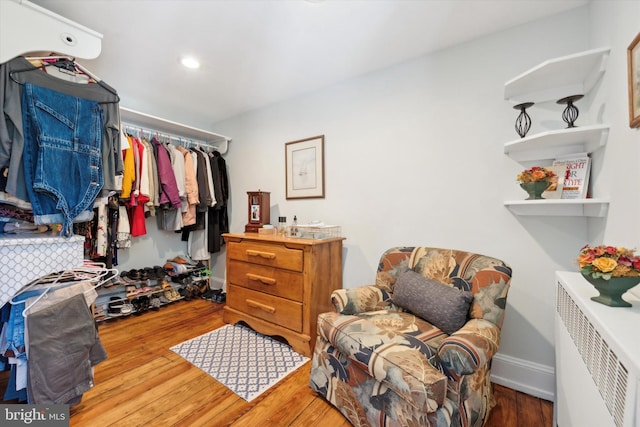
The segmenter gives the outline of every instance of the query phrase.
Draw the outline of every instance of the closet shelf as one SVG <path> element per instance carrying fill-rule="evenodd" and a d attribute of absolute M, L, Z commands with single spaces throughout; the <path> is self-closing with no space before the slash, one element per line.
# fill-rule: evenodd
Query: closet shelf
<path fill-rule="evenodd" d="M 587 94 L 605 72 L 605 66 L 611 48 L 605 47 L 553 59 L 546 61 L 505 83 L 504 99 L 514 103 L 555 101 L 563 97 L 575 94 Z"/>
<path fill-rule="evenodd" d="M 561 216 L 606 217 L 609 205 L 609 200 L 588 198 L 586 199 L 554 199 L 532 200 L 517 200 L 505 201 L 504 204 L 514 214 L 522 216 Z"/>
<path fill-rule="evenodd" d="M 232 138 L 209 131 L 161 118 L 124 107 L 120 107 L 121 120 L 125 126 L 139 127 L 144 130 L 164 134 L 176 140 L 180 139 L 186 142 L 190 140 L 195 143 L 200 143 L 218 149 L 221 153 L 225 153 Z M 224 146 L 224 150 L 219 148 Z"/>
<path fill-rule="evenodd" d="M 0 63 L 3 63 L 17 56 L 33 52 L 55 52 L 79 58 L 90 59 L 97 58 L 101 52 L 103 35 L 97 32 L 26 0 L 1 0 L 0 5 Z"/>
<path fill-rule="evenodd" d="M 506 143 L 504 146 L 504 153 L 508 155 L 515 160 L 520 161 L 525 161 L 545 159 L 553 159 L 559 156 L 569 154 L 581 152 L 591 153 L 606 145 L 609 132 L 609 125 L 602 124 L 549 131 L 540 133 Z"/>

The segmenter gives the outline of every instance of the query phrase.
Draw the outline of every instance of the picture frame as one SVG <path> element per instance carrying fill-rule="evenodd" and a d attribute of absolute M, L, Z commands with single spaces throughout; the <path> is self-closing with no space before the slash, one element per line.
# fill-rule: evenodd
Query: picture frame
<path fill-rule="evenodd" d="M 629 46 L 627 50 L 628 70 L 629 100 L 629 124 L 631 128 L 635 128 L 640 127 L 640 33 L 638 33 Z"/>
<path fill-rule="evenodd" d="M 285 150 L 286 182 L 286 199 L 325 198 L 324 149 L 324 135 L 320 135 L 285 143 Z"/>

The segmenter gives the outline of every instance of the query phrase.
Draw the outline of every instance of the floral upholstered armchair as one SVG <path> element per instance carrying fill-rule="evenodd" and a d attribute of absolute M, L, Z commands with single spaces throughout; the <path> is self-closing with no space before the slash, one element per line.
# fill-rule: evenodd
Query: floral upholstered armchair
<path fill-rule="evenodd" d="M 354 426 L 483 426 L 494 403 L 490 378 L 491 361 L 499 346 L 501 329 L 512 269 L 499 259 L 457 250 L 422 247 L 396 247 L 386 251 L 380 259 L 375 285 L 335 290 L 331 297 L 336 312 L 321 313 L 318 318 L 318 335 L 312 361 L 310 387 L 339 409 Z"/>

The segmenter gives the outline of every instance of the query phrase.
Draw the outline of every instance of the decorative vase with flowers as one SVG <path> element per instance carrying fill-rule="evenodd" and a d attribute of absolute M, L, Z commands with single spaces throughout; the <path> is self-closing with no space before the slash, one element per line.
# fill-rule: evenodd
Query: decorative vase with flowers
<path fill-rule="evenodd" d="M 550 187 L 556 175 L 551 169 L 539 166 L 534 166 L 521 172 L 517 175 L 517 179 L 520 183 L 521 188 L 527 192 L 530 196 L 525 200 L 543 199 L 542 193 Z"/>
<path fill-rule="evenodd" d="M 593 246 L 586 245 L 581 250 L 577 260 L 583 277 L 599 291 L 599 295 L 590 299 L 611 307 L 632 307 L 630 303 L 622 299 L 622 295 L 627 291 L 640 283 L 640 257 L 636 255 L 634 251 L 627 248 L 603 245 Z"/>

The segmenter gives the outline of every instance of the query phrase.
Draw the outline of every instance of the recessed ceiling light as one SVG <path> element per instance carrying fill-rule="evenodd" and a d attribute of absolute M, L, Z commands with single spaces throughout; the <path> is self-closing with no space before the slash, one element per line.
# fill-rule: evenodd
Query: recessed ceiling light
<path fill-rule="evenodd" d="M 199 61 L 192 57 L 184 57 L 181 61 L 182 65 L 183 65 L 188 68 L 192 69 L 196 69 L 200 67 L 200 65 Z"/>

